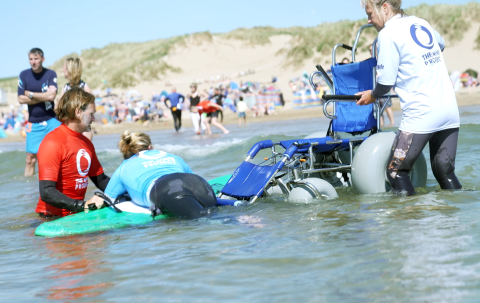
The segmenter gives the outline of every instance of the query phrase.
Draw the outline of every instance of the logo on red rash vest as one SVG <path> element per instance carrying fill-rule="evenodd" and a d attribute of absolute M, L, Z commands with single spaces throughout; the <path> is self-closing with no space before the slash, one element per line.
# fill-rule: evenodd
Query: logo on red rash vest
<path fill-rule="evenodd" d="M 77 154 L 76 160 L 77 164 L 77 169 L 80 176 L 85 177 L 88 173 L 90 168 L 91 162 L 91 158 L 89 154 L 87 153 L 85 149 L 80 149 Z M 78 190 L 84 189 L 88 187 L 88 177 L 86 178 L 80 178 L 76 179 L 76 184 L 75 189 Z"/>
<path fill-rule="evenodd" d="M 90 156 L 85 149 L 80 149 L 77 154 L 76 160 L 78 173 L 82 176 L 86 176 L 88 173 L 90 168 L 91 162 L 91 158 Z M 82 167 L 84 168 L 86 169 L 82 169 Z"/>

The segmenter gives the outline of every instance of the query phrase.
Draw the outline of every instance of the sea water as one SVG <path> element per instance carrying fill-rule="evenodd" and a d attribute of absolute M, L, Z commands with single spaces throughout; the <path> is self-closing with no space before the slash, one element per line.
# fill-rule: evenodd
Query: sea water
<path fill-rule="evenodd" d="M 247 207 L 220 207 L 208 217 L 196 220 L 171 219 L 146 225 L 77 236 L 46 238 L 33 236 L 35 228 L 43 222 L 34 212 L 38 197 L 38 177 L 23 178 L 25 156 L 24 143 L 0 144 L 0 191 L 2 195 L 0 206 L 0 293 L 2 302 L 35 302 L 52 300 L 90 302 L 178 301 L 191 302 L 245 301 L 306 302 L 476 302 L 480 301 L 480 127 L 479 123 L 480 107 L 463 107 L 456 165 L 457 175 L 464 187 L 462 191 L 441 191 L 429 168 L 427 185 L 414 197 L 401 197 L 386 193 L 373 195 L 359 195 L 351 188 L 338 189 L 339 198 L 334 200 L 320 200 L 307 204 L 290 203 L 282 196 L 263 199 Z M 183 133 L 168 131 L 149 132 L 156 148 L 181 156 L 197 174 L 209 179 L 233 172 L 245 157 L 245 153 L 255 142 L 267 139 L 278 140 L 300 138 L 315 131 L 326 131 L 329 120 L 319 118 L 306 120 L 253 123 L 241 128 L 229 125 L 230 135 L 195 136 L 192 129 L 185 129 Z M 116 146 L 119 135 L 98 135 L 94 140 L 99 159 L 107 174 L 111 175 L 122 160 Z M 95 188 L 91 183 L 86 197 L 93 195 Z M 424 151 L 428 160 L 428 146 Z"/>

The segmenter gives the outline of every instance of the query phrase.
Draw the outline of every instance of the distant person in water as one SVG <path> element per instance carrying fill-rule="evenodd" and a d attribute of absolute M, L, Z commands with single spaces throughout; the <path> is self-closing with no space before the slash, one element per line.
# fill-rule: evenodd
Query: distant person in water
<path fill-rule="evenodd" d="M 199 103 L 198 106 L 199 112 L 201 116 L 204 112 L 205 114 L 206 112 L 208 121 L 207 120 L 205 124 L 207 129 L 206 128 L 206 133 L 208 134 L 212 134 L 209 124 L 210 123 L 218 128 L 223 131 L 224 134 L 228 134 L 229 132 L 224 126 L 217 121 L 218 114 L 216 113 L 219 111 L 223 111 L 223 108 L 219 105 L 210 101 L 206 100 Z"/>
<path fill-rule="evenodd" d="M 244 121 L 246 126 L 247 122 L 246 115 L 246 112 L 248 108 L 247 104 L 243 101 L 243 97 L 241 96 L 239 97 L 239 101 L 237 104 L 237 108 L 236 106 L 238 116 L 239 118 L 239 126 L 243 125 L 242 124 L 242 118 Z"/>
<path fill-rule="evenodd" d="M 103 169 L 98 160 L 93 143 L 82 133 L 91 131 L 90 126 L 94 120 L 95 106 L 95 97 L 77 86 L 72 88 L 65 93 L 60 100 L 55 111 L 59 120 L 63 122 L 60 126 L 46 136 L 40 146 L 38 154 L 39 166 L 39 187 L 40 197 L 35 211 L 45 217 L 56 216 L 63 216 L 82 211 L 90 207 L 102 208 L 104 200 L 97 196 L 93 196 L 88 201 L 84 201 L 89 177 L 97 187 L 104 192 L 110 178 L 104 174 Z"/>
<path fill-rule="evenodd" d="M 88 85 L 88 84 L 81 80 L 82 73 L 83 69 L 81 60 L 78 58 L 67 58 L 64 65 L 63 69 L 64 77 L 70 82 L 65 84 L 60 95 L 60 99 L 65 92 L 71 89 L 72 87 L 77 86 L 83 89 L 88 93 L 92 94 L 92 91 Z M 90 140 L 94 139 L 93 138 L 93 132 L 89 131 L 83 134 Z"/>
<path fill-rule="evenodd" d="M 200 115 L 197 107 L 200 102 L 200 101 L 208 99 L 208 95 L 204 93 L 198 91 L 196 82 L 190 85 L 191 93 L 187 95 L 187 99 L 189 99 L 190 105 L 190 113 L 195 133 L 198 135 L 200 135 L 201 130 L 206 130 L 206 127 L 203 121 L 201 121 L 201 117 Z"/>
<path fill-rule="evenodd" d="M 208 208 L 214 207 L 218 204 L 212 187 L 204 179 L 194 174 L 184 160 L 178 156 L 154 149 L 149 136 L 144 133 L 132 133 L 125 131 L 120 137 L 119 148 L 125 160 L 115 171 L 104 193 L 113 201 L 119 196 L 128 193 L 133 203 L 151 210 L 153 217 L 167 211 L 179 217 L 190 219 L 199 217 L 207 213 Z"/>
<path fill-rule="evenodd" d="M 165 103 L 170 110 L 171 110 L 172 116 L 174 120 L 174 127 L 177 132 L 180 130 L 181 126 L 181 120 L 183 105 L 185 98 L 182 94 L 177 93 L 176 87 L 172 87 L 172 93 L 167 96 L 165 100 Z M 167 104 L 167 100 L 168 102 L 170 104 Z"/>
<path fill-rule="evenodd" d="M 223 108 L 223 101 L 225 98 L 225 93 L 221 91 L 223 90 L 220 88 L 214 88 L 214 92 L 212 96 L 208 99 L 211 101 L 212 101 L 218 105 Z M 220 119 L 220 122 L 223 122 L 223 111 L 219 109 L 216 111 L 215 118 Z"/>
<path fill-rule="evenodd" d="M 26 133 L 26 164 L 24 174 L 26 176 L 33 176 L 35 172 L 35 167 L 37 160 L 37 155 L 39 147 L 42 141 L 47 134 L 57 128 L 61 123 L 56 119 L 54 109 L 54 102 L 57 92 L 57 76 L 55 71 L 43 67 L 43 63 L 45 59 L 43 51 L 38 48 L 34 48 L 29 51 L 28 56 L 31 68 L 21 72 L 18 81 L 18 100 L 20 104 L 27 104 L 29 117 L 27 125 L 25 129 Z"/>

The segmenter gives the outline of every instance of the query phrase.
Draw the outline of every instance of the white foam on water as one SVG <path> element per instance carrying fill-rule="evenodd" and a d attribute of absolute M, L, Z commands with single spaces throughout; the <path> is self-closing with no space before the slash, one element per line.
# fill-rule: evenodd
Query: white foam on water
<path fill-rule="evenodd" d="M 218 153 L 231 147 L 237 145 L 242 144 L 248 140 L 246 139 L 242 139 L 234 138 L 230 140 L 222 142 L 217 142 L 212 144 L 202 145 L 177 145 L 171 144 L 159 145 L 155 144 L 153 148 L 161 150 L 177 155 L 182 156 L 202 156 L 214 154 Z"/>
<path fill-rule="evenodd" d="M 118 148 L 114 149 L 110 148 L 104 148 L 106 149 L 97 150 L 97 152 L 103 152 L 108 154 L 121 155 L 120 150 Z"/>

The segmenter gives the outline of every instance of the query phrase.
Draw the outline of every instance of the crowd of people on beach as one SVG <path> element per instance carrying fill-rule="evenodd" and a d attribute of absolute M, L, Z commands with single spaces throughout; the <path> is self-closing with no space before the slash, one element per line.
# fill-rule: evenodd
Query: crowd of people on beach
<path fill-rule="evenodd" d="M 179 132 L 181 128 L 181 112 L 190 113 L 196 134 L 202 131 L 207 134 L 211 133 L 210 124 L 218 127 L 225 133 L 229 132 L 220 124 L 224 119 L 223 110 L 227 110 L 237 114 L 239 118 L 239 125 L 246 124 L 247 115 L 253 118 L 260 116 L 273 114 L 276 108 L 285 105 L 282 94 L 275 84 L 278 79 L 274 77 L 271 83 L 263 85 L 257 82 L 248 81 L 237 83 L 226 78 L 202 84 L 205 88 L 201 89 L 197 83 L 190 84 L 191 92 L 177 92 L 177 88 L 170 84 L 160 93 L 154 92 L 148 97 L 143 96 L 140 92 L 133 90 L 118 93 L 111 89 L 92 91 L 86 86 L 89 91 L 95 95 L 96 112 L 95 117 L 95 123 L 100 124 L 141 123 L 147 124 L 164 120 L 174 119 L 174 128 Z M 0 137 L 5 137 L 9 134 L 21 133 L 25 137 L 25 129 L 28 119 L 28 111 L 27 104 L 17 106 L 11 105 L 9 112 L 0 112 L 0 124 L 5 131 L 0 133 Z M 200 116 L 196 107 L 201 101 L 209 101 L 214 104 L 218 104 L 222 107 L 213 113 L 202 112 Z M 71 61 L 80 59 L 69 58 Z M 82 80 L 81 85 L 87 85 Z"/>

